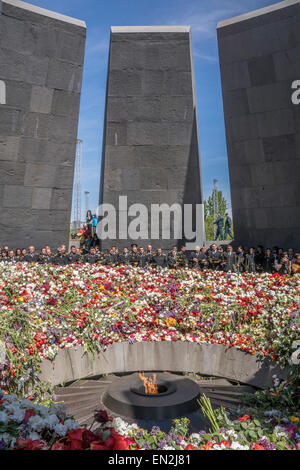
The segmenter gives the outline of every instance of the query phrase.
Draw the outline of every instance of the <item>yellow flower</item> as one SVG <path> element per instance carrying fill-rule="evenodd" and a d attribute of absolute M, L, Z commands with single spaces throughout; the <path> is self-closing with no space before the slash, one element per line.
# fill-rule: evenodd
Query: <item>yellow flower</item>
<path fill-rule="evenodd" d="M 292 423 L 293 422 L 298 422 L 299 421 L 299 417 L 293 416 L 291 418 Z"/>
<path fill-rule="evenodd" d="M 22 296 L 21 295 L 18 299 L 19 302 L 23 302 L 24 300 Z"/>

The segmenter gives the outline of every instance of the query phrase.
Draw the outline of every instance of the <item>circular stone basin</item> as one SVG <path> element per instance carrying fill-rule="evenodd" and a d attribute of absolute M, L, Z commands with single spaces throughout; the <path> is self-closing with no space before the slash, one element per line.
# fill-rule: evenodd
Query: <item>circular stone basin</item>
<path fill-rule="evenodd" d="M 137 373 L 126 376 L 111 384 L 106 391 L 103 397 L 103 404 L 112 411 L 122 416 L 138 419 L 144 419 L 146 420 L 175 418 L 192 412 L 199 408 L 197 400 L 200 396 L 200 389 L 197 383 L 190 379 L 185 377 L 176 376 L 170 373 L 165 372 L 163 373 L 156 373 L 158 390 L 158 394 L 149 394 L 145 393 L 144 386 Z M 150 377 L 153 375 L 149 373 L 144 375 Z"/>

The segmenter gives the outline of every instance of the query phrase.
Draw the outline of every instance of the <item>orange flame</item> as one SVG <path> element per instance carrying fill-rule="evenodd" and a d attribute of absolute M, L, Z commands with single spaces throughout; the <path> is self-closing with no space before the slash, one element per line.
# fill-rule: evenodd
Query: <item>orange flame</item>
<path fill-rule="evenodd" d="M 158 394 L 158 387 L 156 383 L 156 376 L 155 372 L 152 376 L 152 378 L 150 377 L 146 377 L 144 374 L 144 372 L 139 372 L 139 376 L 142 381 L 144 385 L 146 395 L 147 394 Z"/>

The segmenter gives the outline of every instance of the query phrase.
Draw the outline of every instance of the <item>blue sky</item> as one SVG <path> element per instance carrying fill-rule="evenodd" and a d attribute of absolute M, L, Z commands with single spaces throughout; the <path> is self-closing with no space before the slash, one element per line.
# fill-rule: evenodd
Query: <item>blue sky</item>
<path fill-rule="evenodd" d="M 216 30 L 217 22 L 228 18 L 276 3 L 270 0 L 73 0 L 31 0 L 29 3 L 83 20 L 87 23 L 87 36 L 78 137 L 83 140 L 82 191 L 90 191 L 89 201 L 91 209 L 95 210 L 98 204 L 105 95 L 110 29 L 111 26 L 139 25 L 191 25 L 197 98 L 199 132 L 204 198 L 211 194 L 214 178 L 218 179 L 218 185 L 231 205 L 223 111 Z M 82 201 L 83 213 L 85 208 L 83 196 Z"/>

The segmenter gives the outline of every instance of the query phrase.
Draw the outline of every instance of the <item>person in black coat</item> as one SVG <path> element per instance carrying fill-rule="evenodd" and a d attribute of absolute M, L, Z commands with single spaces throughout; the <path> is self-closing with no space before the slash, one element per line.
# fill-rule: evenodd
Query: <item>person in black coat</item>
<path fill-rule="evenodd" d="M 273 256 L 270 248 L 267 248 L 265 252 L 265 255 L 263 261 L 263 268 L 264 272 L 269 273 L 273 273 L 275 270 L 275 265 L 274 267 L 275 261 L 274 256 Z"/>
<path fill-rule="evenodd" d="M 154 262 L 156 266 L 158 266 L 162 268 L 165 268 L 167 265 L 167 258 L 165 254 L 163 253 L 161 248 L 158 248 L 157 252 L 153 257 Z"/>
<path fill-rule="evenodd" d="M 227 251 L 224 254 L 224 262 L 225 260 L 224 266 L 223 268 L 225 272 L 233 272 L 236 270 L 237 260 L 237 256 L 235 252 L 233 252 L 233 248 L 232 245 L 228 245 L 227 247 Z"/>
<path fill-rule="evenodd" d="M 24 257 L 24 261 L 29 262 L 38 262 L 39 260 L 39 255 L 35 252 L 35 248 L 34 246 L 30 246 L 29 249 L 29 253 L 25 256 Z"/>
<path fill-rule="evenodd" d="M 67 257 L 70 264 L 77 262 L 78 264 L 80 256 L 79 255 L 77 252 L 76 247 L 73 245 L 71 248 L 70 252 Z"/>
<path fill-rule="evenodd" d="M 224 220 L 220 213 L 219 212 L 216 221 L 215 220 L 214 224 L 217 225 L 217 229 L 216 233 L 215 240 L 219 240 L 218 239 L 220 235 L 220 239 L 223 240 L 223 232 Z"/>

